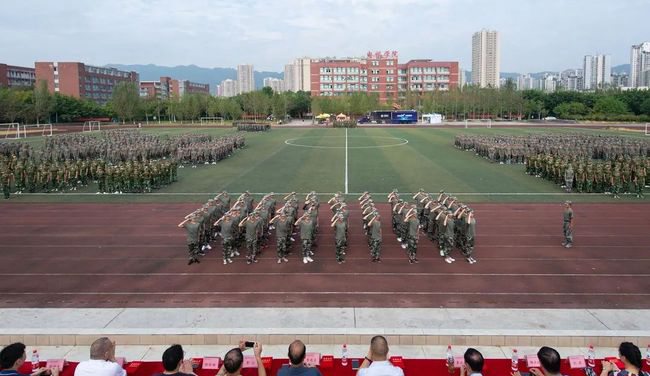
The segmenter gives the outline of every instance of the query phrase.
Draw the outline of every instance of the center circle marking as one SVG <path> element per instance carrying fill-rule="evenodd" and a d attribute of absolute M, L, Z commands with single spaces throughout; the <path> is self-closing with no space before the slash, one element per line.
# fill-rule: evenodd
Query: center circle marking
<path fill-rule="evenodd" d="M 383 145 L 355 146 L 348 146 L 348 149 L 361 149 L 384 148 L 402 146 L 408 144 L 408 140 L 403 138 L 384 136 L 347 136 L 348 139 L 354 138 L 361 139 L 380 139 L 393 140 L 394 143 Z M 308 136 L 306 137 L 300 137 L 287 139 L 284 143 L 291 146 L 310 148 L 331 149 L 345 149 L 345 146 L 330 146 L 312 145 L 301 143 L 300 140 L 314 139 L 333 138 L 345 139 L 345 136 Z"/>

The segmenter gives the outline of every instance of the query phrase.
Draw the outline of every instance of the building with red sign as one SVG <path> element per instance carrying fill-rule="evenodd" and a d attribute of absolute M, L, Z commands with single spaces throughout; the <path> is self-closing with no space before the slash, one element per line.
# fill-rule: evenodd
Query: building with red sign
<path fill-rule="evenodd" d="M 311 79 L 310 87 L 312 96 L 341 96 L 361 92 L 371 94 L 376 94 L 381 102 L 389 102 L 404 96 L 408 92 L 420 93 L 450 90 L 459 87 L 459 62 L 440 62 L 427 59 L 411 60 L 403 64 L 398 63 L 398 51 L 386 51 L 384 52 L 368 52 L 365 58 L 350 58 L 340 59 L 332 58 L 312 59 L 310 67 Z"/>

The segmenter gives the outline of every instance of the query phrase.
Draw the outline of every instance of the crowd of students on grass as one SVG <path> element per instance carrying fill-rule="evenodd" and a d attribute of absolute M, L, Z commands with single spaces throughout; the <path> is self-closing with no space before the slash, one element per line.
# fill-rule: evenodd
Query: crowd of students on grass
<path fill-rule="evenodd" d="M 93 342 L 90 348 L 90 359 L 79 363 L 75 369 L 74 376 L 126 376 L 126 370 L 115 361 L 115 342 L 106 337 L 102 337 Z M 404 376 L 404 371 L 390 362 L 388 357 L 389 347 L 386 338 L 382 336 L 374 336 L 371 341 L 368 352 L 358 369 L 357 376 Z M 631 342 L 622 342 L 619 347 L 618 355 L 620 368 L 613 362 L 603 360 L 601 376 L 650 376 L 649 372 L 643 371 L 643 359 L 639 348 Z M 284 366 L 277 372 L 277 376 L 321 376 L 319 369 L 304 363 L 307 352 L 305 344 L 298 339 L 289 344 L 288 352 L 289 364 Z M 185 353 L 181 345 L 175 344 L 165 350 L 162 356 L 163 372 L 154 375 L 190 376 L 195 375 L 191 359 L 185 359 Z M 26 362 L 25 344 L 13 343 L 0 350 L 0 376 L 28 376 L 18 372 Z M 530 376 L 560 376 L 561 356 L 555 349 L 544 346 L 536 353 L 540 363 L 540 368 L 530 368 Z M 228 351 L 224 356 L 222 365 L 216 376 L 239 376 L 244 364 L 244 352 L 250 344 L 241 340 L 238 346 Z M 482 376 L 484 361 L 482 354 L 474 348 L 468 348 L 464 354 L 464 364 L 460 368 L 460 376 Z M 267 376 L 262 359 L 263 344 L 255 342 L 252 348 L 257 364 L 259 376 Z M 54 367 L 41 367 L 32 370 L 31 376 L 59 375 L 59 369 Z M 585 368 L 586 376 L 597 376 L 592 368 Z M 516 371 L 510 376 L 523 376 L 520 372 Z M 449 364 L 451 374 L 454 370 L 454 364 Z"/>

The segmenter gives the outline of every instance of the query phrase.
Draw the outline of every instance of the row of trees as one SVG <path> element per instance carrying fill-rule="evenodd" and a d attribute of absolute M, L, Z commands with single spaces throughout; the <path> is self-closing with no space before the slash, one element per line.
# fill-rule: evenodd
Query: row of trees
<path fill-rule="evenodd" d="M 550 93 L 532 90 L 526 91 L 517 91 L 511 81 L 499 89 L 467 87 L 462 90 L 428 92 L 422 95 L 410 92 L 403 93 L 398 100 L 381 103 L 377 94 L 355 93 L 350 95 L 333 97 L 312 97 L 306 92 L 287 92 L 277 93 L 267 87 L 261 90 L 227 98 L 198 94 L 187 94 L 182 97 L 163 100 L 140 98 L 138 84 L 130 83 L 121 83 L 116 86 L 110 102 L 103 106 L 87 100 L 49 93 L 45 82 L 41 82 L 33 89 L 14 89 L 0 88 L 0 122 L 38 123 L 43 122 L 71 122 L 81 118 L 111 117 L 122 121 L 148 121 L 159 119 L 183 122 L 193 122 L 204 116 L 218 116 L 228 120 L 247 118 L 264 119 L 272 114 L 276 119 L 284 119 L 288 116 L 299 119 L 309 113 L 343 113 L 357 117 L 374 110 L 395 108 L 416 109 L 422 113 L 441 113 L 449 119 L 483 118 L 502 119 L 529 119 L 550 116 L 567 119 L 650 121 L 650 91 L 625 91 L 613 90 L 590 92 L 561 91 Z"/>

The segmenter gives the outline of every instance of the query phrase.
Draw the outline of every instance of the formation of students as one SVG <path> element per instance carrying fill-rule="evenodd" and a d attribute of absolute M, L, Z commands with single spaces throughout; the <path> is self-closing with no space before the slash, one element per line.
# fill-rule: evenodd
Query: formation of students
<path fill-rule="evenodd" d="M 260 249 L 268 247 L 273 230 L 275 235 L 277 264 L 286 263 L 299 234 L 302 262 L 306 264 L 314 262 L 317 234 L 319 230 L 318 222 L 320 202 L 316 192 L 308 192 L 301 207 L 295 191 L 283 197 L 283 205 L 276 210 L 275 194 L 265 194 L 255 206 L 252 194 L 244 191 L 230 207 L 230 197 L 225 191 L 211 199 L 200 208 L 186 216 L 179 226 L 186 229 L 189 258 L 189 265 L 199 261 L 199 257 L 212 248 L 210 243 L 221 237 L 223 265 L 231 264 L 236 256 L 240 256 L 240 250 L 245 244 L 247 265 L 259 262 Z M 457 247 L 470 264 L 477 262 L 473 256 L 476 220 L 472 209 L 441 191 L 436 199 L 421 190 L 412 197 L 413 203 L 406 203 L 395 189 L 387 196 L 391 207 L 392 228 L 410 263 L 418 263 L 417 252 L 420 230 L 430 239 L 438 243 L 440 254 L 448 264 L 454 262 L 452 252 Z M 381 262 L 382 240 L 381 217 L 371 194 L 365 191 L 358 199 L 362 215 L 363 229 L 366 236 L 372 262 Z M 350 211 L 342 193 L 338 192 L 327 203 L 333 215 L 330 222 L 335 242 L 334 256 L 338 264 L 345 263 L 348 246 L 349 217 Z"/>

